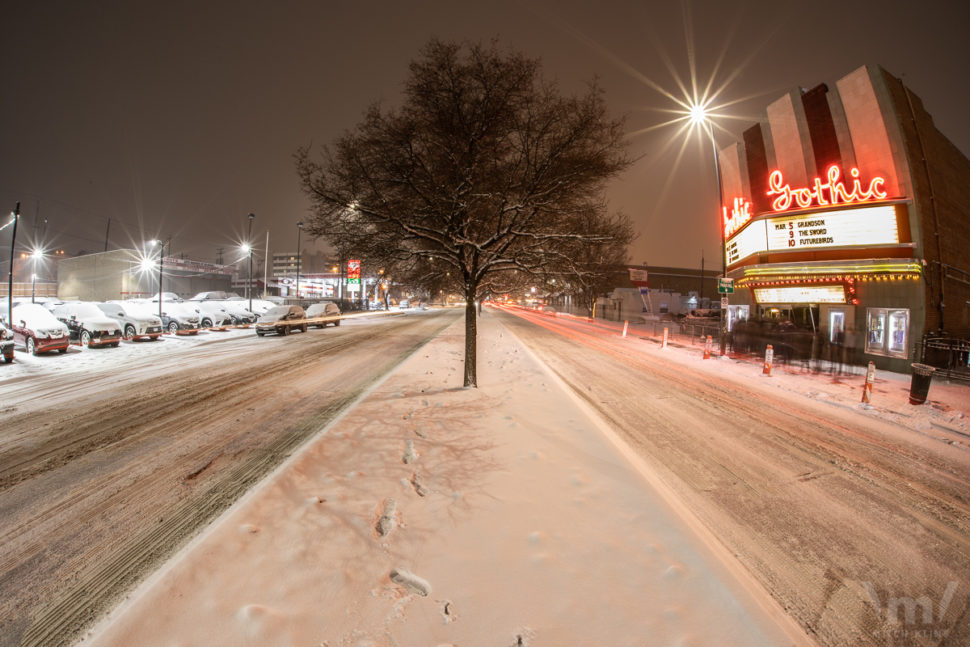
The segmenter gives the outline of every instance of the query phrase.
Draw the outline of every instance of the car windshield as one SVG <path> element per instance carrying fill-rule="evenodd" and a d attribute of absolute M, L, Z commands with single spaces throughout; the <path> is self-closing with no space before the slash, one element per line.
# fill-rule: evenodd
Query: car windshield
<path fill-rule="evenodd" d="M 265 313 L 264 318 L 279 318 L 284 316 L 289 313 L 290 309 L 289 306 L 277 306 L 270 309 Z"/>

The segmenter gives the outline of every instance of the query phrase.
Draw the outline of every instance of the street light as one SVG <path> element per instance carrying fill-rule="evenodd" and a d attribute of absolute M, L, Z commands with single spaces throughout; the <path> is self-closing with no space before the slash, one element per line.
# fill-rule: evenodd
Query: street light
<path fill-rule="evenodd" d="M 709 118 L 705 103 L 695 103 L 689 107 L 689 116 L 691 123 L 696 125 L 700 128 L 707 125 L 707 133 L 711 140 L 717 188 L 717 202 L 719 210 L 722 203 L 722 183 L 719 165 L 719 157 L 714 136 L 713 121 Z M 726 343 L 726 326 L 725 309 L 720 307 L 720 356 L 725 355 Z M 721 243 L 722 267 L 722 278 L 726 278 L 726 260 L 725 235 L 723 225 L 719 224 Z"/>
<path fill-rule="evenodd" d="M 35 304 L 35 283 L 37 275 L 36 273 L 37 267 L 37 262 L 43 258 L 44 254 L 43 250 L 38 248 L 31 253 L 33 273 L 31 277 L 32 279 L 31 302 Z"/>
<path fill-rule="evenodd" d="M 11 224 L 13 225 L 11 237 L 11 243 L 10 258 L 8 278 L 8 306 L 7 315 L 9 320 L 6 322 L 12 326 L 13 308 L 12 302 L 13 284 L 13 264 L 17 225 L 20 213 L 20 202 L 17 202 L 14 210 L 11 214 L 12 218 L 3 228 Z"/>
<path fill-rule="evenodd" d="M 300 270 L 301 254 L 300 243 L 303 224 L 302 220 L 297 222 L 298 231 L 297 252 L 296 283 L 296 288 L 295 290 L 297 299 L 299 299 L 299 288 Z"/>
<path fill-rule="evenodd" d="M 162 320 L 163 312 L 162 296 L 163 292 L 163 265 L 164 243 L 162 240 L 157 239 L 153 239 L 150 243 L 152 247 L 159 246 L 158 265 L 158 287 L 159 313 L 159 319 Z"/>
<path fill-rule="evenodd" d="M 243 250 L 249 253 L 249 272 L 248 287 L 249 309 L 252 313 L 252 290 L 253 252 L 251 243 L 252 237 L 252 226 L 255 216 L 252 212 L 248 214 L 249 226 L 247 243 L 243 245 Z"/>

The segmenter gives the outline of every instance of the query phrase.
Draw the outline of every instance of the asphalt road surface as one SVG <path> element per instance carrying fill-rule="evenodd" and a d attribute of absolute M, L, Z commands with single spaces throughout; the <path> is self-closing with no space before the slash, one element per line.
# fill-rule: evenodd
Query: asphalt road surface
<path fill-rule="evenodd" d="M 257 339 L 250 329 L 205 342 L 168 338 L 159 342 L 125 343 L 120 349 L 84 349 L 83 359 L 96 359 L 84 372 L 66 369 L 79 349 L 66 356 L 26 358 L 24 373 L 0 375 L 0 646 L 68 644 L 135 585 L 390 370 L 462 314 L 458 309 L 344 322 L 340 327 Z"/>
<path fill-rule="evenodd" d="M 496 312 L 504 324 L 607 421 L 794 618 L 823 645 L 970 645 L 970 456 L 964 443 L 932 438 L 846 408 L 820 414 L 818 404 L 780 397 L 755 379 L 746 384 L 692 371 L 658 353 L 631 352 L 631 343 L 646 345 L 648 341 L 624 339 L 581 321 L 520 311 Z"/>

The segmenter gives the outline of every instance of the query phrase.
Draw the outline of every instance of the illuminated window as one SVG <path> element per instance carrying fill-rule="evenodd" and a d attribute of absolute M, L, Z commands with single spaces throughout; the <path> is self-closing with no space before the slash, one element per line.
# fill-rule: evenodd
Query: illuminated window
<path fill-rule="evenodd" d="M 867 313 L 866 353 L 895 357 L 908 358 L 909 309 L 868 308 Z"/>

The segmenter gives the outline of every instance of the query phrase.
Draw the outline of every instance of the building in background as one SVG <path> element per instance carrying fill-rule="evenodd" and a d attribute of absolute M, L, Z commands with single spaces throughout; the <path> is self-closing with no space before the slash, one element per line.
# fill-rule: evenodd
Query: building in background
<path fill-rule="evenodd" d="M 58 281 L 57 296 L 62 299 L 74 299 L 96 301 L 149 297 L 159 292 L 159 270 L 156 256 L 145 263 L 144 255 L 134 250 L 121 249 L 58 260 Z M 162 277 L 163 291 L 175 293 L 186 299 L 202 291 L 228 291 L 232 282 L 238 271 L 235 267 L 195 261 L 172 257 L 164 257 L 162 265 Z"/>
<path fill-rule="evenodd" d="M 878 66 L 863 66 L 831 84 L 792 91 L 769 104 L 759 123 L 745 130 L 739 141 L 719 151 L 723 232 L 728 276 L 734 279 L 736 291 L 730 296 L 729 319 L 788 320 L 813 329 L 827 343 L 851 346 L 857 360 L 875 362 L 879 368 L 908 372 L 924 334 L 969 335 L 970 324 L 970 162 L 935 126 L 919 99 L 897 79 Z"/>

